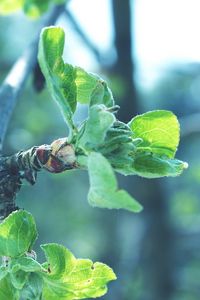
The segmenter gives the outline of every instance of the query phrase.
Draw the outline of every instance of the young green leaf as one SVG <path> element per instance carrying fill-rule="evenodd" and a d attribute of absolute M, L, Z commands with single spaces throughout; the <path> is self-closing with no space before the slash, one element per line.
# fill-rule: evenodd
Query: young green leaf
<path fill-rule="evenodd" d="M 116 279 L 115 275 L 111 268 L 101 263 L 94 263 L 87 259 L 76 259 L 70 251 L 62 246 L 57 244 L 47 244 L 41 246 L 44 251 L 47 259 L 49 273 L 43 275 L 44 280 L 44 284 L 43 295 L 44 299 L 53 300 L 63 300 L 67 299 L 70 300 L 77 299 L 94 298 L 99 297 L 105 294 L 107 290 L 106 284 L 110 281 Z"/>
<path fill-rule="evenodd" d="M 105 137 L 108 130 L 112 125 L 115 121 L 115 117 L 113 113 L 110 113 L 104 105 L 93 105 L 89 110 L 89 115 L 88 119 L 86 123 L 84 132 L 81 138 L 80 137 L 79 145 L 84 146 L 82 147 L 93 149 L 104 142 Z"/>
<path fill-rule="evenodd" d="M 16 290 L 12 285 L 8 274 L 6 277 L 1 280 L 0 281 L 0 299 L 3 300 L 19 300 L 19 291 Z"/>
<path fill-rule="evenodd" d="M 9 277 L 12 284 L 15 289 L 20 290 L 23 288 L 26 282 L 28 277 L 28 273 L 20 270 L 19 271 L 12 273 L 9 274 Z"/>
<path fill-rule="evenodd" d="M 12 272 L 13 273 L 18 271 L 21 270 L 25 272 L 38 272 L 43 271 L 43 269 L 42 265 L 37 262 L 37 261 L 30 257 L 27 257 L 23 256 L 25 257 L 20 257 L 12 259 L 10 265 L 10 272 Z"/>
<path fill-rule="evenodd" d="M 6 276 L 8 272 L 8 268 L 3 266 L 0 266 L 0 280 L 1 280 Z"/>
<path fill-rule="evenodd" d="M 96 85 L 91 94 L 90 99 L 90 106 L 97 104 L 103 104 L 107 107 L 111 107 L 114 105 L 114 101 L 113 96 L 111 91 L 107 85 L 108 84 L 99 77 L 97 78 L 99 79 Z"/>
<path fill-rule="evenodd" d="M 188 167 L 187 163 L 181 161 L 176 159 L 170 159 L 153 155 L 150 153 L 140 153 L 136 155 L 136 156 L 133 163 L 132 168 L 133 173 L 140 176 L 148 178 L 157 178 L 165 176 L 170 176 L 174 177 L 180 175 L 183 171 L 185 169 Z"/>
<path fill-rule="evenodd" d="M 65 119 L 70 126 L 73 127 L 72 117 L 78 101 L 83 104 L 88 104 L 92 105 L 97 104 L 104 104 L 109 107 L 113 105 L 113 99 L 112 94 L 106 83 L 99 77 L 91 73 L 89 73 L 78 67 L 74 67 L 69 64 L 65 64 L 62 58 L 65 40 L 65 35 L 63 29 L 59 27 L 47 27 L 42 30 L 40 38 L 39 47 L 38 60 L 50 91 L 54 99 L 58 104 Z"/>
<path fill-rule="evenodd" d="M 40 275 L 36 273 L 30 273 L 23 289 L 21 292 L 21 299 L 36 300 L 41 300 L 41 297 L 43 285 L 43 281 Z"/>
<path fill-rule="evenodd" d="M 142 141 L 138 147 L 138 149 L 146 150 L 146 151 L 165 156 L 169 158 L 174 158 L 179 142 L 179 123 L 176 117 L 172 112 L 164 110 L 157 110 L 155 111 L 151 111 L 135 117 L 128 123 L 133 132 L 133 138 L 142 138 Z"/>
<path fill-rule="evenodd" d="M 88 168 L 90 183 L 90 188 L 88 196 L 88 200 L 91 205 L 103 208 L 107 208 L 111 209 L 113 208 L 118 209 L 122 208 L 128 210 L 132 212 L 139 212 L 142 210 L 142 206 L 125 191 L 123 190 L 118 190 L 116 178 L 113 171 L 111 166 L 107 159 L 99 153 L 94 152 L 89 155 L 88 162 Z"/>
<path fill-rule="evenodd" d="M 36 225 L 34 220 L 31 214 L 25 211 L 20 210 L 12 213 L 0 224 L 0 255 L 3 256 L 15 257 L 20 256 L 26 252 L 30 250 L 35 241 L 37 237 Z"/>
<path fill-rule="evenodd" d="M 39 44 L 38 60 L 42 71 L 45 77 L 47 84 L 52 95 L 55 101 L 56 101 L 60 108 L 66 121 L 71 125 L 72 123 L 72 115 L 75 110 L 76 106 L 76 87 L 74 82 L 75 72 L 71 65 L 65 66 L 62 57 L 64 46 L 65 39 L 65 35 L 63 29 L 56 27 L 50 27 L 48 28 L 44 28 L 41 33 Z"/>
<path fill-rule="evenodd" d="M 38 58 L 40 66 L 45 77 L 49 88 L 52 95 L 60 107 L 63 114 L 65 118 L 68 123 L 72 123 L 72 116 L 76 108 L 77 102 L 84 103 L 88 103 L 90 100 L 90 95 L 98 80 L 95 76 L 89 74 L 80 68 L 74 67 L 68 64 L 64 64 L 63 58 L 62 58 L 64 47 L 65 39 L 65 35 L 63 29 L 59 27 L 47 27 L 42 30 L 40 38 Z"/>

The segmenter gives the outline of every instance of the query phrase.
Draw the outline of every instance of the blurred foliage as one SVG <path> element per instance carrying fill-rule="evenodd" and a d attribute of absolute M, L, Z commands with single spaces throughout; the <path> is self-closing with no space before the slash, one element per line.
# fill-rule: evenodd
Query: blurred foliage
<path fill-rule="evenodd" d="M 13 13 L 19 10 L 21 10 L 29 17 L 34 19 L 39 17 L 43 14 L 49 9 L 52 4 L 61 4 L 65 2 L 67 0 L 42 0 L 44 1 L 36 0 L 1 0 L 0 5 L 0 15 L 5 15 Z"/>

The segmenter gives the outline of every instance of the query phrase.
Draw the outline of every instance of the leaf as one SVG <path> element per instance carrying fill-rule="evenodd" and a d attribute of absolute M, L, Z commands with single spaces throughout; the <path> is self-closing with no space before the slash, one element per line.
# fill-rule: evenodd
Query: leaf
<path fill-rule="evenodd" d="M 65 64 L 62 57 L 64 48 L 65 39 L 65 35 L 63 29 L 59 27 L 47 27 L 42 30 L 40 38 L 39 47 L 39 51 L 38 58 L 40 66 L 45 77 L 49 88 L 52 95 L 54 99 L 58 104 L 66 120 L 71 122 L 72 116 L 76 108 L 77 102 L 78 101 L 81 103 L 88 103 L 90 100 L 90 96 L 92 91 L 95 86 L 98 79 L 94 76 L 89 74 L 82 69 L 77 67 L 74 67 L 69 64 Z"/>
<path fill-rule="evenodd" d="M 30 257 L 21 257 L 12 259 L 9 265 L 10 278 L 13 285 L 16 289 L 20 289 L 20 290 L 24 287 L 28 280 L 31 271 L 32 272 L 38 272 L 45 271 L 41 264 L 40 264 L 32 258 Z"/>
<path fill-rule="evenodd" d="M 130 121 L 129 125 L 133 132 L 133 138 L 142 138 L 143 141 L 139 145 L 138 149 L 146 150 L 156 154 L 163 155 L 169 158 L 173 158 L 176 152 L 179 141 L 179 125 L 178 121 L 176 117 L 172 112 L 164 110 L 158 110 L 152 111 L 137 116 Z"/>
<path fill-rule="evenodd" d="M 64 48 L 65 36 L 63 29 L 59 27 L 55 27 L 47 27 L 43 29 L 40 36 L 38 60 L 50 91 L 54 99 L 59 106 L 64 117 L 68 124 L 72 124 L 72 116 L 76 108 L 77 102 L 84 104 L 104 104 L 108 106 L 113 106 L 113 99 L 112 94 L 107 85 L 101 78 L 96 75 L 89 73 L 78 67 L 74 67 L 69 64 L 65 64 L 62 57 Z"/>
<path fill-rule="evenodd" d="M 12 213 L 0 224 L 0 256 L 4 256 L 15 257 L 19 256 L 30 250 L 35 241 L 37 237 L 37 234 L 35 222 L 31 214 L 25 211 L 20 210 Z"/>
<path fill-rule="evenodd" d="M 77 95 L 76 95 L 78 103 L 86 104 L 90 103 L 92 93 L 94 89 L 98 83 L 99 79 L 99 77 L 91 73 L 88 73 L 81 68 L 79 67 L 74 67 L 76 77 L 74 78 L 77 91 Z"/>
<path fill-rule="evenodd" d="M 91 94 L 90 101 L 90 106 L 97 104 L 103 104 L 108 107 L 112 107 L 114 105 L 114 101 L 113 96 L 111 91 L 107 85 L 108 84 L 99 77 L 97 78 L 99 79 Z"/>
<path fill-rule="evenodd" d="M 69 65 L 65 67 L 62 57 L 64 47 L 65 37 L 64 31 L 58 27 L 51 27 L 43 29 L 40 36 L 39 47 L 38 60 L 42 71 L 45 77 L 47 84 L 52 95 L 55 101 L 56 101 L 60 108 L 66 121 L 71 124 L 72 120 L 72 114 L 76 107 L 76 89 L 75 84 L 73 81 L 75 74 L 73 67 Z"/>
<path fill-rule="evenodd" d="M 134 160 L 133 167 L 133 172 L 138 175 L 143 177 L 150 178 L 157 178 L 165 176 L 172 176 L 172 177 L 180 175 L 184 169 L 188 168 L 188 164 L 179 160 L 175 159 L 162 158 L 157 156 L 152 155 L 151 153 L 143 154 L 141 153 L 136 156 Z"/>
<path fill-rule="evenodd" d="M 104 139 L 105 139 L 106 133 L 110 127 L 111 127 L 115 120 L 115 118 L 114 114 L 109 112 L 104 105 L 93 105 L 89 110 L 89 116 L 85 126 L 85 130 L 79 142 L 80 145 L 87 148 L 93 149 L 98 146 L 98 145 L 103 143 Z"/>
<path fill-rule="evenodd" d="M 9 275 L 11 282 L 15 289 L 21 290 L 24 286 L 26 282 L 28 277 L 28 273 L 20 270 L 14 273 L 10 273 Z"/>
<path fill-rule="evenodd" d="M 19 293 L 11 284 L 10 279 L 8 274 L 4 279 L 0 280 L 0 299 L 3 300 L 19 300 Z"/>
<path fill-rule="evenodd" d="M 8 268 L 3 266 L 0 266 L 0 280 L 1 280 L 6 276 L 8 272 Z"/>
<path fill-rule="evenodd" d="M 91 205 L 103 208 L 107 208 L 111 209 L 114 208 L 118 209 L 122 208 L 128 210 L 132 212 L 139 212 L 142 210 L 142 206 L 125 191 L 123 190 L 118 190 L 116 178 L 113 171 L 111 166 L 106 158 L 99 153 L 92 152 L 89 156 L 88 161 L 88 168 L 90 183 L 90 188 L 88 196 L 88 200 Z"/>
<path fill-rule="evenodd" d="M 10 266 L 11 272 L 15 272 L 21 270 L 27 272 L 38 272 L 43 270 L 43 269 L 42 265 L 32 258 L 30 257 L 18 257 L 20 258 L 12 259 Z"/>
<path fill-rule="evenodd" d="M 36 273 L 30 273 L 25 285 L 21 293 L 21 299 L 36 300 L 41 300 L 41 296 L 43 284 L 43 281 L 40 275 Z"/>
<path fill-rule="evenodd" d="M 44 299 L 53 300 L 68 300 L 77 299 L 94 298 L 99 297 L 105 294 L 107 290 L 106 284 L 110 281 L 116 279 L 115 275 L 111 268 L 101 263 L 94 263 L 87 259 L 76 259 L 70 251 L 64 247 L 60 245 L 56 244 L 46 244 L 41 246 L 45 253 L 50 271 L 50 273 L 43 275 L 44 280 L 44 284 L 43 295 Z"/>

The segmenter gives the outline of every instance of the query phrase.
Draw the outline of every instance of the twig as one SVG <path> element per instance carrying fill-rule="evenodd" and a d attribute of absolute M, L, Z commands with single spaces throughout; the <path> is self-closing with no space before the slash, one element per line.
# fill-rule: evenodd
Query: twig
<path fill-rule="evenodd" d="M 0 219 L 3 219 L 11 213 L 12 211 L 17 209 L 15 202 L 15 198 L 22 185 L 22 181 L 25 180 L 33 185 L 36 181 L 37 172 L 44 168 L 47 172 L 56 173 L 60 173 L 66 170 L 75 169 L 79 167 L 76 161 L 76 157 L 74 147 L 70 144 L 68 142 L 66 138 L 62 138 L 54 141 L 51 145 L 47 145 L 35 146 L 30 149 L 25 151 L 21 151 L 11 156 L 7 157 L 0 157 Z"/>
<path fill-rule="evenodd" d="M 0 88 L 0 117 L 1 115 L 0 122 L 0 150 L 2 150 L 5 136 L 11 116 L 17 101 L 20 93 L 22 90 L 29 75 L 32 71 L 36 63 L 37 59 L 37 52 L 39 36 L 41 29 L 45 26 L 53 25 L 64 10 L 65 6 L 64 5 L 60 5 L 55 7 L 52 11 L 43 21 L 41 25 L 40 29 L 35 38 L 21 57 L 19 58 L 10 71 L 8 75 L 2 84 Z"/>

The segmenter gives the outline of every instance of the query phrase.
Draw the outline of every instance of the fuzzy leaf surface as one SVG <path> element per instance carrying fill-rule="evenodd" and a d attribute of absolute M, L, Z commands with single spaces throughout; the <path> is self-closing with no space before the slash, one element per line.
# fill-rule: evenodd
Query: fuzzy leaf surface
<path fill-rule="evenodd" d="M 50 273 L 43 275 L 44 280 L 44 284 L 43 295 L 44 299 L 53 300 L 68 300 L 77 299 L 94 298 L 99 297 L 105 294 L 107 290 L 106 284 L 110 281 L 116 279 L 115 275 L 111 268 L 104 264 L 100 263 L 94 263 L 90 260 L 86 259 L 76 259 L 72 253 L 69 250 L 62 246 L 57 244 L 46 244 L 41 246 L 45 253 Z"/>
<path fill-rule="evenodd" d="M 35 241 L 37 237 L 37 233 L 36 226 L 35 222 L 31 214 L 25 211 L 20 210 L 12 213 L 0 224 L 0 255 L 3 256 L 15 257 L 20 256 L 26 252 L 30 250 Z"/>
<path fill-rule="evenodd" d="M 84 132 L 79 142 L 79 144 L 87 148 L 88 147 L 92 149 L 103 143 L 107 132 L 110 127 L 111 127 L 115 120 L 115 118 L 114 114 L 108 111 L 104 105 L 93 105 L 89 110 L 89 115 L 85 128 Z"/>
<path fill-rule="evenodd" d="M 89 156 L 88 161 L 88 168 L 90 183 L 90 188 L 88 196 L 88 200 L 91 205 L 103 208 L 116 209 L 120 209 L 120 208 L 128 210 L 132 212 L 139 212 L 142 210 L 142 206 L 124 190 L 118 190 L 117 181 L 115 175 L 111 166 L 107 159 L 99 153 L 92 152 Z"/>

